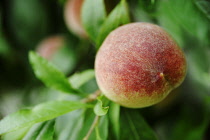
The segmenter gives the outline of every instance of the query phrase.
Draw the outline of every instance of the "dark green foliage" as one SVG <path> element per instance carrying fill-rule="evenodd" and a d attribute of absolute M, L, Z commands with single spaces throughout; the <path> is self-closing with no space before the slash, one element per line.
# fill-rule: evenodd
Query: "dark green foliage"
<path fill-rule="evenodd" d="M 120 133 L 120 139 L 122 140 L 127 140 L 129 135 L 129 140 L 142 140 L 140 139 L 147 140 L 157 140 L 157 139 L 154 133 L 148 125 L 140 114 L 137 110 L 126 109 L 122 109 L 120 117 L 121 120 L 120 121 L 121 126 Z"/>

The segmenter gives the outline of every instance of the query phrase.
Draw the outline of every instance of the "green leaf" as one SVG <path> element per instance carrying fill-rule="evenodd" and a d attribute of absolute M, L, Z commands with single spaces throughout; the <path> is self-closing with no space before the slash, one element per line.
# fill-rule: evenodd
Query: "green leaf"
<path fill-rule="evenodd" d="M 199 9 L 210 19 L 210 2 L 205 0 L 196 0 L 195 2 Z"/>
<path fill-rule="evenodd" d="M 98 102 L 96 104 L 94 108 L 94 112 L 97 116 L 101 116 L 106 115 L 109 109 L 109 106 L 103 107 L 104 103 L 105 101 L 106 103 L 106 99 L 102 101 L 102 100 L 104 96 L 101 96 L 97 98 Z"/>
<path fill-rule="evenodd" d="M 46 123 L 42 129 L 42 131 L 41 131 L 36 139 L 37 140 L 53 140 L 54 132 L 54 130 L 55 120 L 53 120 L 46 122 Z"/>
<path fill-rule="evenodd" d="M 99 34 L 97 38 L 97 43 L 96 41 L 97 47 L 98 49 L 108 34 L 113 30 L 119 26 L 123 24 L 129 23 L 130 21 L 128 9 L 128 4 L 127 6 L 126 0 L 121 0 L 121 1 L 113 10 L 104 22 L 102 26 L 101 27 Z"/>
<path fill-rule="evenodd" d="M 90 107 L 90 105 L 85 104 L 78 101 L 50 101 L 52 102 L 43 103 L 38 105 L 31 109 L 21 109 L 21 110 L 6 117 L 2 120 L 0 122 L 0 135 L 6 133 L 25 127 L 36 123 L 41 122 L 52 119 L 59 116 L 69 112 L 75 110 L 82 108 Z"/>
<path fill-rule="evenodd" d="M 72 86 L 73 87 L 77 89 L 82 93 L 86 93 L 85 96 L 86 97 L 88 93 L 92 93 L 96 91 L 97 89 L 98 91 L 98 88 L 95 77 L 95 73 L 93 69 L 88 69 L 90 70 L 86 70 L 79 73 L 76 73 L 70 77 L 69 76 L 69 81 Z"/>
<path fill-rule="evenodd" d="M 62 72 L 61 72 L 57 69 L 49 62 L 45 59 L 40 56 L 36 53 L 31 51 L 29 54 L 29 56 L 30 62 L 33 68 L 35 74 L 37 78 L 38 78 L 43 82 L 44 82 L 46 86 L 51 87 L 55 89 L 59 90 L 63 92 L 70 93 L 74 93 L 72 94 L 78 93 L 78 91 L 72 87 L 68 81 L 65 77 Z"/>
<path fill-rule="evenodd" d="M 85 0 L 83 4 L 82 11 L 82 23 L 88 34 L 92 41 L 93 40 L 95 43 L 97 38 L 99 30 L 104 20 L 105 20 L 106 14 L 105 8 L 103 0 Z"/>
<path fill-rule="evenodd" d="M 5 133 L 7 134 L 3 135 L 3 138 L 1 139 L 6 140 L 22 140 L 23 138 L 29 130 L 31 127 L 31 125 L 17 130 L 15 131 L 9 132 L 11 133 Z"/>
<path fill-rule="evenodd" d="M 74 111 L 59 117 L 56 120 L 56 133 L 59 140 L 78 140 L 78 138 L 80 134 L 81 129 L 83 129 L 84 115 L 84 110 L 76 110 Z"/>
<path fill-rule="evenodd" d="M 87 109 L 85 112 L 84 116 L 84 120 L 82 126 L 82 128 L 79 133 L 81 135 L 78 135 L 78 140 L 81 140 L 85 137 L 89 130 L 94 120 L 95 116 L 95 115 L 92 110 L 93 109 Z"/>
<path fill-rule="evenodd" d="M 82 93 L 89 93 L 90 94 L 96 92 L 99 88 L 97 82 L 95 78 L 94 78 L 90 80 L 81 86 L 79 89 Z"/>
<path fill-rule="evenodd" d="M 30 130 L 28 132 L 24 137 L 22 140 L 36 140 L 37 137 L 42 129 L 46 122 L 41 122 L 39 123 L 38 123 L 32 126 Z"/>
<path fill-rule="evenodd" d="M 32 127 L 23 139 L 24 140 L 53 140 L 54 130 L 54 128 L 55 120 L 51 120 L 46 122 L 36 124 Z"/>
<path fill-rule="evenodd" d="M 113 136 L 111 137 L 113 137 L 117 140 L 119 140 L 120 136 L 119 133 L 120 135 L 120 105 L 113 102 L 110 103 L 109 114 L 110 125 L 111 131 Z"/>
<path fill-rule="evenodd" d="M 121 114 L 121 125 L 120 139 L 139 140 L 157 140 L 157 139 L 153 131 L 145 121 L 141 115 L 139 114 L 138 110 L 124 109 L 122 109 Z"/>
<path fill-rule="evenodd" d="M 86 70 L 80 73 L 76 73 L 69 78 L 69 82 L 71 83 L 72 87 L 74 87 L 76 89 L 80 87 L 87 82 L 92 79 L 95 78 L 95 74 L 94 70 L 90 69 L 91 70 Z"/>
<path fill-rule="evenodd" d="M 168 1 L 159 1 L 158 3 L 157 18 L 161 25 L 165 27 L 168 32 L 174 37 L 179 44 L 184 45 L 185 45 L 186 38 L 187 37 L 183 35 L 189 35 L 187 36 L 193 37 L 201 41 L 203 45 L 208 43 L 209 39 L 209 34 L 210 30 L 209 25 L 210 24 L 209 19 L 207 19 L 204 15 L 196 6 L 193 2 L 193 0 L 186 0 L 188 1 L 182 0 L 170 0 Z M 188 46 L 190 50 L 193 47 L 189 45 Z M 179 6 L 182 5 L 184 6 Z"/>
<path fill-rule="evenodd" d="M 153 0 L 154 1 L 150 0 L 138 0 L 138 2 L 134 1 L 130 2 L 129 5 L 131 7 L 133 7 L 129 9 L 132 15 L 132 20 L 136 22 L 148 22 L 153 23 L 155 19 L 156 9 L 157 8 L 156 4 L 157 2 Z"/>

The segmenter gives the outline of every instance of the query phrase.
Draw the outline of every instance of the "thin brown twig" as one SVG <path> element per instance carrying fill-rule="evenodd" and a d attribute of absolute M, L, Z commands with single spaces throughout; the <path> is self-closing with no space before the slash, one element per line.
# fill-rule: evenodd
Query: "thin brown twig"
<path fill-rule="evenodd" d="M 99 119 L 99 116 L 95 116 L 94 120 L 88 132 L 84 138 L 82 139 L 84 140 L 88 140 L 95 127 L 98 123 Z"/>

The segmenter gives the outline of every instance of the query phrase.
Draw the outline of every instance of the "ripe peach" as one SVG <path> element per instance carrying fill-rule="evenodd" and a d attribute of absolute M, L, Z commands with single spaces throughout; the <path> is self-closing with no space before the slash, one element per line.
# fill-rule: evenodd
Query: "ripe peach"
<path fill-rule="evenodd" d="M 111 32 L 107 37 L 103 43 L 97 54 L 95 62 L 95 66 L 96 78 L 98 85 L 102 92 L 111 100 L 118 103 L 123 106 L 133 108 L 137 108 L 149 106 L 159 102 L 165 98 L 169 93 L 172 90 L 181 84 L 185 77 L 186 73 L 186 60 L 184 55 L 182 51 L 178 46 L 171 36 L 160 27 L 149 23 L 131 23 L 120 27 Z"/>
<path fill-rule="evenodd" d="M 37 52 L 43 57 L 49 60 L 51 60 L 55 53 L 59 51 L 58 50 L 62 47 L 63 47 L 64 43 L 64 37 L 58 35 L 56 36 L 51 36 L 47 38 L 40 42 L 40 43 L 37 48 Z"/>
<path fill-rule="evenodd" d="M 81 11 L 82 5 L 84 0 L 68 0 L 65 5 L 64 12 L 64 18 L 67 26 L 72 32 L 80 37 L 85 38 L 87 37 L 85 36 L 87 36 L 85 31 L 82 25 L 81 18 Z"/>

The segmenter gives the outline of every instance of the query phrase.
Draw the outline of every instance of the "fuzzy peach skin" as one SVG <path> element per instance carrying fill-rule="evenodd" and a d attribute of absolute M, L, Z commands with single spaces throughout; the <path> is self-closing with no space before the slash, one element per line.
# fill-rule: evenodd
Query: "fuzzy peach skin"
<path fill-rule="evenodd" d="M 86 38 L 87 36 L 87 35 L 83 27 L 82 28 L 81 15 L 81 11 L 82 5 L 84 1 L 85 0 L 67 0 L 66 5 L 65 3 L 64 13 L 64 17 L 67 27 L 75 34 L 82 38 Z"/>
<path fill-rule="evenodd" d="M 184 55 L 182 51 L 176 43 L 169 34 L 160 27 L 156 25 L 148 23 L 131 23 L 120 27 L 111 32 L 107 37 L 100 48 L 97 54 L 95 62 L 95 67 L 96 79 L 99 87 L 106 97 L 115 102 L 125 107 L 133 108 L 137 108 L 146 107 L 157 103 L 164 99 L 169 93 L 172 90 L 178 86 L 182 83 L 185 77 L 186 73 L 186 60 Z"/>

